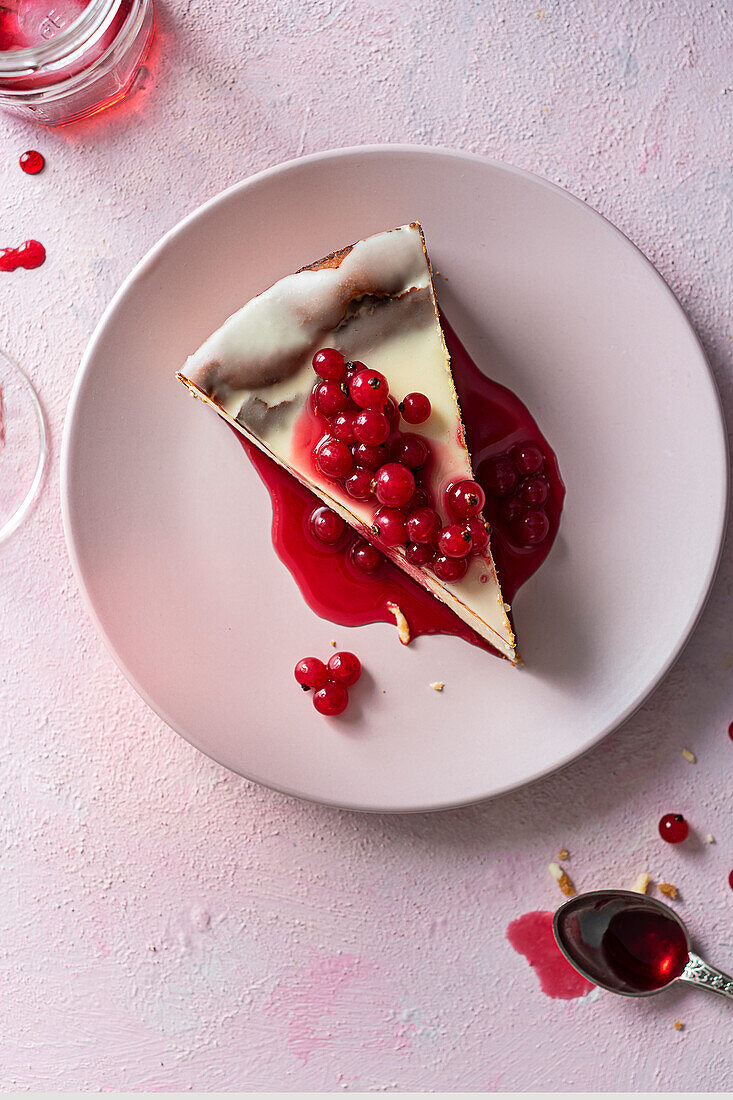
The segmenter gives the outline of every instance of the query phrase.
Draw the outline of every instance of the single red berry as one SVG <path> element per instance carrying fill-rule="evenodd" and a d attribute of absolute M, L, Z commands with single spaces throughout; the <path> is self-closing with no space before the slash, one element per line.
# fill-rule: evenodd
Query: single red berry
<path fill-rule="evenodd" d="M 733 739 L 733 722 L 731 722 L 728 728 L 728 731 L 729 737 L 732 741 Z"/>
<path fill-rule="evenodd" d="M 405 549 L 405 554 L 407 561 L 416 566 L 423 567 L 431 565 L 435 557 L 435 547 L 431 545 L 412 542 L 407 545 Z"/>
<path fill-rule="evenodd" d="M 347 651 L 341 651 L 332 655 L 327 664 L 328 671 L 331 679 L 339 681 L 348 687 L 352 686 L 359 680 L 361 673 L 361 663 L 356 655 Z"/>
<path fill-rule="evenodd" d="M 341 384 L 335 381 L 323 381 L 316 386 L 314 392 L 314 400 L 317 411 L 328 418 L 348 409 L 351 403 L 348 395 L 342 388 Z"/>
<path fill-rule="evenodd" d="M 375 516 L 375 526 L 378 537 L 387 545 L 404 545 L 407 540 L 404 514 L 393 508 L 379 508 Z"/>
<path fill-rule="evenodd" d="M 659 831 L 661 838 L 669 843 L 676 844 L 685 840 L 689 833 L 689 826 L 686 820 L 682 814 L 674 814 L 670 813 L 663 816 L 659 823 Z"/>
<path fill-rule="evenodd" d="M 41 172 L 45 165 L 45 160 L 42 154 L 35 150 L 30 150 L 23 153 L 19 159 L 19 163 L 22 170 L 27 174 L 35 175 Z"/>
<path fill-rule="evenodd" d="M 515 498 L 510 498 L 501 501 L 498 508 L 497 515 L 500 522 L 505 528 L 511 529 L 520 516 L 523 514 L 523 508 Z"/>
<path fill-rule="evenodd" d="M 343 712 L 348 704 L 348 692 L 346 687 L 343 683 L 329 679 L 323 686 L 314 693 L 313 702 L 315 709 L 324 716 L 337 716 Z"/>
<path fill-rule="evenodd" d="M 304 690 L 317 689 L 323 686 L 329 678 L 325 663 L 316 657 L 305 657 L 296 664 L 294 671 L 295 679 Z"/>
<path fill-rule="evenodd" d="M 519 479 L 517 469 L 513 462 L 504 456 L 485 462 L 480 469 L 480 474 L 489 496 L 501 498 L 509 496 L 515 489 Z"/>
<path fill-rule="evenodd" d="M 521 484 L 518 493 L 519 500 L 524 504 L 530 506 L 541 506 L 545 504 L 549 495 L 549 485 L 545 479 L 541 477 L 536 477 L 525 480 Z"/>
<path fill-rule="evenodd" d="M 312 361 L 313 368 L 318 375 L 325 380 L 340 382 L 344 377 L 346 373 L 344 356 L 334 348 L 325 348 L 316 352 Z"/>
<path fill-rule="evenodd" d="M 353 445 L 356 441 L 353 424 L 354 417 L 354 413 L 350 411 L 345 411 L 337 414 L 330 420 L 330 429 L 335 438 L 348 445 Z"/>
<path fill-rule="evenodd" d="M 732 890 L 733 888 L 733 870 L 732 870 L 729 875 L 728 880 L 729 885 Z"/>
<path fill-rule="evenodd" d="M 354 375 L 361 370 L 365 370 L 366 368 L 364 364 L 358 361 L 345 361 L 345 368 L 347 377 L 347 381 Z"/>
<path fill-rule="evenodd" d="M 465 521 L 464 526 L 470 531 L 472 538 L 472 551 L 482 551 L 488 546 L 490 538 L 490 531 L 489 526 L 485 520 L 480 516 L 472 517 Z"/>
<path fill-rule="evenodd" d="M 322 542 L 328 544 L 334 544 L 340 539 L 344 532 L 346 526 L 344 520 L 333 510 L 324 505 L 315 509 L 310 518 L 311 529 L 316 537 Z"/>
<path fill-rule="evenodd" d="M 512 536 L 518 544 L 528 546 L 538 545 L 547 537 L 550 527 L 549 519 L 544 511 L 540 509 L 532 509 L 519 514 L 512 522 Z"/>
<path fill-rule="evenodd" d="M 347 493 L 354 499 L 365 502 L 374 497 L 374 492 L 372 487 L 374 475 L 373 471 L 367 469 L 363 467 L 356 467 L 348 476 L 343 483 Z"/>
<path fill-rule="evenodd" d="M 379 550 L 370 543 L 364 540 L 359 540 L 353 544 L 351 552 L 351 558 L 355 566 L 365 573 L 373 573 L 378 568 L 382 561 L 383 557 Z"/>
<path fill-rule="evenodd" d="M 462 558 L 470 553 L 472 546 L 472 534 L 465 524 L 456 523 L 444 528 L 441 532 L 438 539 L 438 549 L 441 554 L 450 558 Z"/>
<path fill-rule="evenodd" d="M 399 405 L 399 409 L 404 420 L 408 423 L 415 425 L 425 422 L 429 417 L 431 413 L 431 404 L 426 395 L 418 392 L 412 392 L 407 395 Z"/>
<path fill-rule="evenodd" d="M 446 491 L 446 503 L 451 513 L 458 519 L 464 519 L 477 514 L 482 510 L 485 502 L 485 493 L 479 484 L 472 480 L 464 480 L 459 482 L 451 484 Z"/>
<path fill-rule="evenodd" d="M 383 411 L 391 425 L 396 423 L 399 419 L 399 412 L 397 403 L 394 398 L 395 397 L 390 396 L 385 405 Z"/>
<path fill-rule="evenodd" d="M 442 526 L 440 517 L 435 510 L 424 507 L 411 512 L 408 517 L 406 525 L 409 538 L 416 543 L 433 545 L 437 542 Z"/>
<path fill-rule="evenodd" d="M 364 444 L 357 444 L 353 450 L 353 456 L 355 464 L 374 471 L 384 464 L 388 458 L 388 451 L 387 447 L 383 445 L 374 447 Z"/>
<path fill-rule="evenodd" d="M 377 498 L 381 504 L 393 508 L 398 508 L 408 503 L 414 494 L 415 488 L 414 476 L 406 467 L 398 463 L 390 462 L 380 467 L 375 476 L 375 490 Z"/>
<path fill-rule="evenodd" d="M 346 444 L 327 436 L 316 448 L 316 462 L 322 473 L 329 477 L 342 479 L 348 475 L 353 467 L 353 461 L 351 452 Z"/>
<path fill-rule="evenodd" d="M 353 431 L 357 441 L 370 446 L 378 446 L 385 443 L 390 433 L 390 424 L 384 413 L 375 409 L 364 409 L 354 416 L 353 423 Z"/>
<path fill-rule="evenodd" d="M 468 560 L 466 557 L 462 558 L 453 558 L 442 555 L 438 555 L 431 566 L 437 578 L 447 583 L 455 583 L 461 580 L 466 574 L 468 567 Z"/>
<path fill-rule="evenodd" d="M 363 368 L 351 377 L 349 383 L 349 391 L 352 399 L 360 408 L 373 408 L 382 409 L 386 402 L 389 395 L 388 381 L 379 372 Z"/>
<path fill-rule="evenodd" d="M 511 456 L 520 472 L 523 476 L 530 476 L 536 474 L 541 470 L 544 463 L 544 456 L 539 447 L 532 443 L 519 444 L 511 450 Z"/>
<path fill-rule="evenodd" d="M 417 435 L 407 433 L 400 436 L 396 439 L 391 448 L 391 454 L 394 461 L 400 463 L 411 470 L 415 470 L 425 465 L 430 453 L 429 446 L 426 441 Z"/>

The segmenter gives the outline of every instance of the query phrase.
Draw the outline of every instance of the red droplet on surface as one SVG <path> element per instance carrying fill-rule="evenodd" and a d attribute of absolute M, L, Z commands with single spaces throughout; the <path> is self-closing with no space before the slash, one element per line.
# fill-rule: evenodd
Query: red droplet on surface
<path fill-rule="evenodd" d="M 731 722 L 728 728 L 728 731 L 729 737 L 732 741 L 733 739 L 733 722 Z"/>
<path fill-rule="evenodd" d="M 17 248 L 6 248 L 0 249 L 0 271 L 12 272 L 19 267 L 30 269 L 36 268 L 42 265 L 46 258 L 46 252 L 44 247 L 39 241 L 29 240 Z"/>
<path fill-rule="evenodd" d="M 582 997 L 595 987 L 574 969 L 562 954 L 555 941 L 552 929 L 553 913 L 545 911 L 529 912 L 511 922 L 506 931 L 507 939 L 516 952 L 524 956 L 537 975 L 542 992 L 551 998 L 567 1000 Z"/>
<path fill-rule="evenodd" d="M 28 150 L 22 154 L 19 160 L 20 167 L 26 174 L 35 175 L 41 172 L 45 166 L 45 159 L 42 154 L 35 150 Z"/>

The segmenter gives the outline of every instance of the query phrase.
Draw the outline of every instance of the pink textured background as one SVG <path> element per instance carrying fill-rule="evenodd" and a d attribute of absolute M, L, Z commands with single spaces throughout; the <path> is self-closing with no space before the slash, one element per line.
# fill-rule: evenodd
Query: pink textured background
<path fill-rule="evenodd" d="M 128 106 L 64 132 L 45 132 L 3 118 L 0 211 L 3 245 L 38 236 L 49 250 L 41 271 L 2 276 L 0 344 L 24 363 L 38 385 L 50 425 L 51 461 L 42 499 L 22 529 L 0 552 L 1 679 L 0 684 L 0 1089 L 234 1090 L 730 1089 L 731 1006 L 699 991 L 680 992 L 637 1003 L 597 994 L 569 1002 L 547 1000 L 530 970 L 503 938 L 507 922 L 527 910 L 552 908 L 561 899 L 545 867 L 562 844 L 571 850 L 570 870 L 579 888 L 631 884 L 640 869 L 679 886 L 678 907 L 711 959 L 733 969 L 733 820 L 731 814 L 731 555 L 727 554 L 704 618 L 681 660 L 653 699 L 614 737 L 563 773 L 492 804 L 441 815 L 390 818 L 357 816 L 289 801 L 224 772 L 161 725 L 119 674 L 91 626 L 70 573 L 58 509 L 58 454 L 67 397 L 84 346 L 111 293 L 155 240 L 195 205 L 256 170 L 302 153 L 367 141 L 427 142 L 478 151 L 538 172 L 589 201 L 643 247 L 678 294 L 704 342 L 729 409 L 731 398 L 732 75 L 729 13 L 710 0 L 530 3 L 369 0 L 180 0 L 161 6 L 159 35 L 145 85 Z M 656 839 L 656 820 L 667 809 L 686 812 L 696 836 L 678 851 Z M 16 156 L 34 145 L 46 154 L 49 167 L 33 181 L 19 172 Z M 698 753 L 695 767 L 681 757 L 683 745 Z"/>

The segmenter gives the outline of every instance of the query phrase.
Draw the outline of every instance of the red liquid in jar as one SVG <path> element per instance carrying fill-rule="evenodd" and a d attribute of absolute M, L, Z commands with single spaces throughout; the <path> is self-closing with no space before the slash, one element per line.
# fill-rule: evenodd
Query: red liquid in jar
<path fill-rule="evenodd" d="M 631 990 L 646 992 L 662 988 L 679 976 L 685 968 L 689 954 L 685 934 L 677 922 L 661 913 L 640 909 L 623 909 L 612 917 L 603 936 L 601 947 L 604 960 L 609 969 Z"/>
<path fill-rule="evenodd" d="M 494 648 L 443 604 L 386 559 L 373 575 L 360 571 L 350 560 L 349 550 L 357 536 L 349 528 L 338 544 L 327 546 L 317 540 L 310 530 L 309 517 L 321 501 L 280 466 L 236 433 L 271 495 L 273 507 L 272 539 L 277 553 L 294 577 L 307 603 L 318 615 L 340 625 L 356 626 L 378 621 L 395 622 L 386 605 L 389 600 L 399 605 L 409 622 L 413 638 L 423 634 L 452 634 L 495 654 Z M 444 318 L 442 320 L 446 341 L 451 356 L 453 375 L 461 404 L 468 447 L 472 455 L 476 479 L 486 488 L 481 476 L 491 460 L 523 442 L 537 445 L 544 456 L 543 475 L 549 484 L 549 495 L 544 507 L 549 524 L 548 536 L 538 545 L 529 547 L 516 544 L 511 529 L 499 515 L 499 502 L 487 496 L 485 513 L 492 525 L 491 547 L 506 602 L 510 602 L 521 585 L 536 571 L 549 552 L 558 529 L 565 491 L 554 454 L 524 404 L 508 389 L 489 379 L 479 371 Z M 313 419 L 317 436 L 299 441 L 309 454 L 322 430 Z"/>
<path fill-rule="evenodd" d="M 593 988 L 592 984 L 572 967 L 562 954 L 554 939 L 553 930 L 553 913 L 545 911 L 529 912 L 511 922 L 506 931 L 506 936 L 514 950 L 526 957 L 529 964 L 537 975 L 543 993 L 552 998 L 563 999 L 573 999 L 583 996 Z"/>
<path fill-rule="evenodd" d="M 43 264 L 46 258 L 46 252 L 44 247 L 39 241 L 29 240 L 16 248 L 9 247 L 0 249 L 0 272 L 12 272 L 19 267 L 27 269 L 37 268 Z"/>

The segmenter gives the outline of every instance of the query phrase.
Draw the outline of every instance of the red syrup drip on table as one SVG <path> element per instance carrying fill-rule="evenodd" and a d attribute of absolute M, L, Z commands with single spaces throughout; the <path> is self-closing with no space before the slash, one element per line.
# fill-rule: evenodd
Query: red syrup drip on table
<path fill-rule="evenodd" d="M 664 914 L 642 909 L 624 909 L 614 915 L 611 919 L 601 941 L 601 949 L 605 964 L 629 989 L 645 992 L 661 989 L 679 976 L 685 968 L 689 955 L 685 934 L 677 922 Z"/>
<path fill-rule="evenodd" d="M 268 457 L 236 433 L 271 495 L 273 507 L 272 537 L 277 554 L 291 572 L 309 606 L 322 617 L 340 625 L 359 626 L 378 621 L 394 623 L 386 602 L 397 603 L 407 618 L 413 638 L 425 634 L 452 634 L 494 654 L 497 650 L 444 605 L 386 559 L 372 575 L 359 570 L 350 560 L 349 550 L 357 535 L 349 529 L 338 543 L 327 546 L 317 540 L 310 530 L 309 515 L 322 502 Z M 549 532 L 541 544 L 530 548 L 517 546 L 499 514 L 501 502 L 487 496 L 485 513 L 492 525 L 491 547 L 505 599 L 509 603 L 518 589 L 537 570 L 549 552 L 558 529 L 565 490 L 561 480 L 555 456 L 526 407 L 512 392 L 481 374 L 446 321 L 442 318 L 446 342 L 451 355 L 453 375 L 461 404 L 468 447 L 472 455 L 476 479 L 486 489 L 482 473 L 495 458 L 520 443 L 534 443 L 544 454 L 544 475 L 549 483 L 549 497 L 544 506 L 549 522 Z M 322 426 L 312 417 L 314 438 L 300 440 L 299 451 L 309 454 L 322 433 Z"/>
<path fill-rule="evenodd" d="M 46 252 L 44 247 L 39 241 L 29 240 L 16 248 L 6 248 L 0 249 L 0 271 L 9 272 L 15 271 L 19 267 L 27 269 L 37 268 L 43 264 L 46 258 Z"/>
<path fill-rule="evenodd" d="M 514 950 L 526 957 L 529 964 L 537 975 L 543 993 L 552 998 L 569 1000 L 583 996 L 593 988 L 592 984 L 574 969 L 562 954 L 555 941 L 552 929 L 553 913 L 544 911 L 529 912 L 511 922 L 506 931 L 507 938 Z"/>
<path fill-rule="evenodd" d="M 21 155 L 19 159 L 19 164 L 23 172 L 30 175 L 37 175 L 42 171 L 45 165 L 45 159 L 41 153 L 36 150 L 28 150 Z"/>

